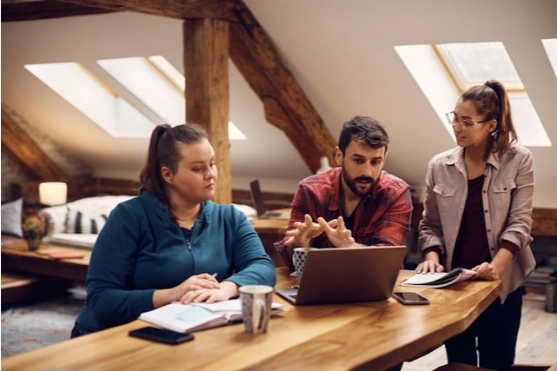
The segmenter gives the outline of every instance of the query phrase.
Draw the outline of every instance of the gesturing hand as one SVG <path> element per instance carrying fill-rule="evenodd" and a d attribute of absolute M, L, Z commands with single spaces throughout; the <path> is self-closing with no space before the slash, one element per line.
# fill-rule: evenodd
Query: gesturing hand
<path fill-rule="evenodd" d="M 332 223 L 334 220 L 327 222 L 323 217 L 319 217 L 317 221 L 322 230 L 326 233 L 329 240 L 335 247 L 353 247 L 355 244 L 355 239 L 353 238 L 350 230 L 346 228 L 342 215 L 336 219 L 336 223 Z M 331 224 L 336 224 L 336 228 L 332 227 Z"/>
<path fill-rule="evenodd" d="M 297 247 L 309 247 L 309 244 L 312 239 L 320 235 L 323 231 L 322 225 L 313 222 L 311 217 L 309 214 L 305 214 L 304 218 L 304 222 L 295 222 L 294 225 L 295 229 L 288 230 L 285 235 L 289 237 L 284 244 L 288 246 L 293 245 Z M 328 226 L 334 227 L 337 225 L 338 221 L 334 219 L 329 222 Z"/>

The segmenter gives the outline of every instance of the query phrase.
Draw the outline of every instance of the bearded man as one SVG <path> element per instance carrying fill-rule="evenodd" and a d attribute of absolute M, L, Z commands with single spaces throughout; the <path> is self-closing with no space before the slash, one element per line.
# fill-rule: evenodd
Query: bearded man
<path fill-rule="evenodd" d="M 403 245 L 411 223 L 412 203 L 408 184 L 401 179 L 383 170 L 387 154 L 389 139 L 387 132 L 379 122 L 371 117 L 357 116 L 343 124 L 338 145 L 335 149 L 335 157 L 338 167 L 305 178 L 299 184 L 293 200 L 289 226 L 284 238 L 274 244 L 292 270 L 292 252 L 295 247 L 336 248 L 347 248 L 361 246 L 390 246 Z"/>

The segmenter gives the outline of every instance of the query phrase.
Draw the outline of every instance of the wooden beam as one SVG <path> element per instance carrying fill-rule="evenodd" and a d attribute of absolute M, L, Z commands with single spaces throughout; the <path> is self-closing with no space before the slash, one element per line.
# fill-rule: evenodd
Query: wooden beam
<path fill-rule="evenodd" d="M 216 162 L 219 175 L 214 200 L 218 203 L 231 203 L 232 195 L 231 185 L 230 146 L 228 134 L 229 110 L 229 96 L 228 57 L 229 47 L 228 22 L 224 21 L 204 18 L 206 19 L 190 20 L 184 22 L 184 69 L 186 76 L 186 122 L 191 123 L 197 123 L 204 126 L 207 130 L 216 154 Z"/>
<path fill-rule="evenodd" d="M 21 164 L 24 171 L 34 177 L 44 180 L 62 180 L 67 177 L 63 172 L 42 150 L 12 119 L 4 110 L 2 110 L 1 119 L 1 141 L 3 149 L 16 161 Z"/>
<path fill-rule="evenodd" d="M 302 154 L 307 165 L 314 173 L 320 166 L 319 158 L 325 156 L 329 158 L 329 162 L 334 164 L 334 149 L 336 142 L 322 119 L 290 71 L 285 67 L 279 54 L 266 34 L 244 3 L 240 1 L 236 5 L 236 14 L 240 15 L 245 23 L 230 23 L 230 57 L 249 84 L 263 102 L 272 105 L 270 98 L 277 102 L 284 112 L 283 118 L 289 118 L 280 124 L 283 128 L 290 127 L 290 135 L 286 133 L 296 148 L 310 147 Z M 271 111 L 276 111 L 276 107 L 266 107 L 268 117 L 272 116 Z M 292 136 L 292 132 L 305 132 L 305 135 Z"/>
<path fill-rule="evenodd" d="M 182 19 L 199 19 L 204 18 L 225 20 L 232 22 L 238 22 L 241 15 L 241 11 L 236 5 L 238 0 L 167 0 L 163 1 L 157 0 L 59 0 L 63 2 L 86 6 L 124 10 L 139 12 L 154 15 Z"/>
<path fill-rule="evenodd" d="M 296 127 L 296 120 L 290 118 L 279 102 L 272 98 L 263 98 L 264 110 L 267 122 L 283 131 L 307 165 L 314 173 L 320 166 L 320 149 L 315 146 L 313 139 L 303 127 Z"/>
<path fill-rule="evenodd" d="M 7 3 L 2 2 L 1 7 L 1 22 L 23 21 L 64 17 L 97 14 L 110 13 L 118 10 L 115 9 L 98 8 L 88 6 L 77 4 L 71 4 L 48 0 L 46 1 L 31 1 Z"/>

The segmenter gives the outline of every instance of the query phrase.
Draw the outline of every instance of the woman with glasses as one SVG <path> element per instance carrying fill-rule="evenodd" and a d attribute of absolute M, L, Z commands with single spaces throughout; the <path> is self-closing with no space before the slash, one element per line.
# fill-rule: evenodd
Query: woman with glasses
<path fill-rule="evenodd" d="M 428 164 L 423 218 L 419 227 L 419 246 L 424 261 L 417 266 L 416 273 L 422 273 L 447 271 L 455 267 L 463 267 L 476 271 L 476 279 L 502 280 L 502 290 L 499 296 L 466 331 L 447 341 L 445 345 L 449 362 L 459 362 L 474 365 L 479 361 L 481 367 L 498 370 L 508 369 L 514 362 L 516 342 L 520 324 L 522 301 L 521 286 L 536 264 L 530 246 L 531 217 L 534 182 L 534 169 L 533 156 L 528 149 L 516 144 L 517 136 L 512 121 L 508 97 L 503 85 L 497 81 L 491 80 L 482 85 L 469 88 L 459 97 L 454 110 L 447 115 L 456 137 L 457 147 L 435 156 Z"/>

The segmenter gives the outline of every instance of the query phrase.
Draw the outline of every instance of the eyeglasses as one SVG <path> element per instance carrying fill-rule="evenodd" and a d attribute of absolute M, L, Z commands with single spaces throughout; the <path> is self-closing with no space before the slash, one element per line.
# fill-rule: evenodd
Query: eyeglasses
<path fill-rule="evenodd" d="M 488 122 L 491 120 L 486 120 L 475 122 L 470 120 L 458 118 L 454 111 L 453 111 L 446 114 L 447 119 L 449 123 L 449 124 L 454 125 L 461 123 L 464 128 L 468 129 L 476 125 Z"/>

